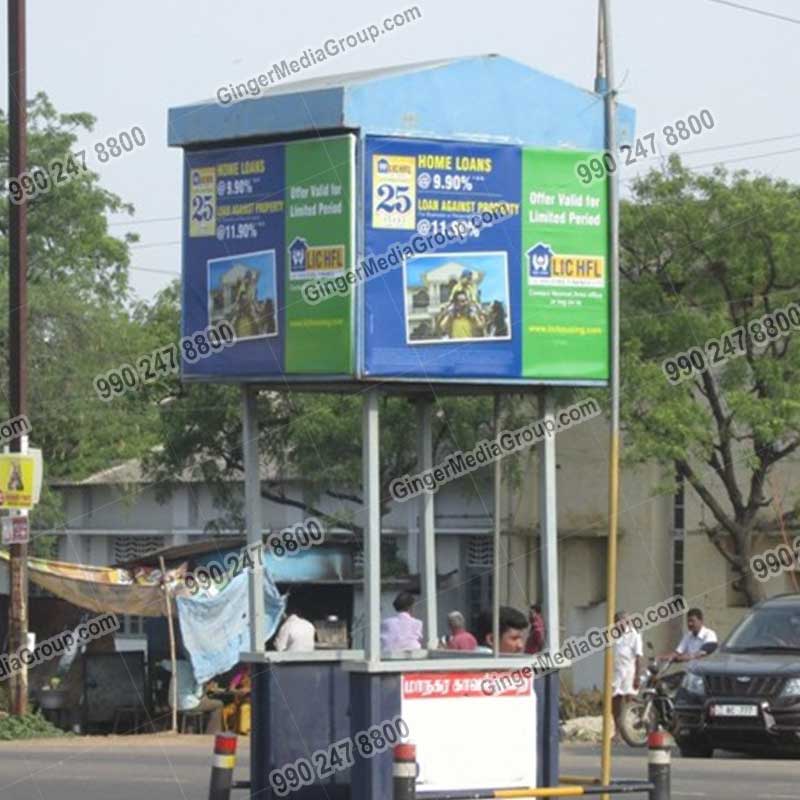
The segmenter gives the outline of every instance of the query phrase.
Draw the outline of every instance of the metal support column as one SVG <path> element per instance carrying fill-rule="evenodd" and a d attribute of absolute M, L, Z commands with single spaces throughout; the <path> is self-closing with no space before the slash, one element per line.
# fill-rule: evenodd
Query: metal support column
<path fill-rule="evenodd" d="M 555 435 L 545 437 L 537 446 L 539 486 L 538 496 L 539 500 L 540 593 L 546 630 L 546 650 L 553 653 L 560 648 L 560 624 L 559 601 L 556 475 L 556 442 Z M 559 694 L 560 674 L 556 671 L 543 676 L 544 686 L 541 695 L 543 702 L 540 712 L 543 719 L 540 754 L 542 786 L 555 786 L 558 782 L 559 712 Z M 545 429 L 555 431 L 556 427 L 554 398 L 545 388 L 539 395 L 539 416 Z"/>
<path fill-rule="evenodd" d="M 420 498 L 419 523 L 418 527 L 421 538 L 421 575 L 422 593 L 425 609 L 425 632 L 427 649 L 433 650 L 437 648 L 437 601 L 434 498 L 433 493 L 423 492 Z M 433 405 L 429 398 L 418 400 L 418 435 L 417 450 L 418 468 L 421 472 L 433 468 L 432 429 Z"/>
<path fill-rule="evenodd" d="M 540 595 L 543 600 L 543 613 L 547 635 L 546 648 L 552 652 L 560 647 L 559 615 L 558 559 L 556 485 L 556 445 L 554 436 L 545 438 L 537 445 L 538 453 L 539 493 L 540 571 L 541 588 Z M 556 426 L 553 396 L 544 389 L 539 397 L 539 416 L 546 430 L 555 430 Z"/>
<path fill-rule="evenodd" d="M 249 386 L 242 386 L 243 450 L 243 456 L 245 475 L 245 516 L 248 547 L 262 546 L 262 528 L 260 482 L 259 445 L 259 429 L 257 413 L 257 388 Z M 254 568 L 249 575 L 250 651 L 259 652 L 264 651 L 265 637 L 265 624 L 263 578 L 263 570 Z"/>
<path fill-rule="evenodd" d="M 380 529 L 381 525 L 380 502 L 379 402 L 379 391 L 375 388 L 369 388 L 364 395 L 362 410 L 362 444 L 364 511 L 364 566 L 366 623 L 365 652 L 366 660 L 370 662 L 380 662 L 380 591 L 381 581 L 380 558 Z"/>
<path fill-rule="evenodd" d="M 501 563 L 501 520 L 502 508 L 501 499 L 502 477 L 502 468 L 501 459 L 495 459 L 493 469 L 494 484 L 493 489 L 493 585 L 492 598 L 492 616 L 493 652 L 495 657 L 499 656 L 500 638 L 500 624 L 499 620 Z M 501 398 L 497 393 L 494 397 L 494 410 L 493 429 L 495 438 L 500 436 L 501 405 Z"/>

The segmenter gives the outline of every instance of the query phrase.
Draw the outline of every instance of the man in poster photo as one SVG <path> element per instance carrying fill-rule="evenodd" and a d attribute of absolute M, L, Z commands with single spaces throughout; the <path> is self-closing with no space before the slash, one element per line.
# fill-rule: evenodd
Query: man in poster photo
<path fill-rule="evenodd" d="M 477 303 L 470 302 L 467 293 L 462 290 L 455 290 L 452 302 L 445 309 L 438 321 L 438 328 L 451 339 L 471 339 L 485 336 L 485 319 Z"/>

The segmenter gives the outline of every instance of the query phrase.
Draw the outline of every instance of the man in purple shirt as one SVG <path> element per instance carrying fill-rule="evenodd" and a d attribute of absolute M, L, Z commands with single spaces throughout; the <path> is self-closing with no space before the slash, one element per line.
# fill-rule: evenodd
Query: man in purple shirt
<path fill-rule="evenodd" d="M 384 620 L 381 625 L 381 649 L 387 652 L 422 649 L 422 642 L 423 626 L 421 621 L 414 618 L 410 612 L 415 603 L 415 598 L 411 593 L 405 591 L 398 594 L 393 603 L 397 614 Z"/>

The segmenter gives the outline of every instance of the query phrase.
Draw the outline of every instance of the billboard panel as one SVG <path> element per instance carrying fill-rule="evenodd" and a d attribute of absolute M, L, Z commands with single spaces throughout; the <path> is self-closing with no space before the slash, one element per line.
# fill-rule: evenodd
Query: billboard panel
<path fill-rule="evenodd" d="M 184 378 L 287 382 L 310 379 L 522 383 L 597 383 L 609 379 L 607 198 L 604 178 L 585 184 L 576 176 L 576 167 L 595 153 L 527 148 L 481 142 L 432 140 L 366 135 L 356 165 L 356 135 L 190 151 L 185 154 L 185 209 L 183 263 L 183 336 L 191 335 L 225 319 L 235 331 L 236 343 L 182 366 Z M 355 186 L 364 188 L 357 233 Z"/>
<path fill-rule="evenodd" d="M 352 267 L 354 230 L 353 207 L 354 136 L 347 136 L 191 152 L 185 154 L 185 190 L 182 333 L 185 337 L 224 319 L 232 324 L 237 343 L 192 364 L 183 362 L 183 377 L 216 377 L 222 379 L 280 378 L 285 375 L 348 375 L 352 373 L 352 290 L 314 307 L 301 299 L 302 284 L 310 279 L 344 273 Z"/>
<path fill-rule="evenodd" d="M 460 380 L 595 382 L 608 379 L 608 298 L 606 185 L 603 179 L 586 186 L 576 178 L 576 165 L 594 153 L 527 149 L 516 146 L 367 136 L 365 152 L 365 258 L 370 259 L 402 250 L 396 269 L 385 269 L 367 281 L 364 290 L 364 376 L 417 381 Z"/>
<path fill-rule="evenodd" d="M 399 246 L 405 254 L 400 264 L 368 280 L 364 287 L 364 375 L 410 379 L 519 378 L 521 369 L 519 338 L 521 287 L 516 275 L 520 258 L 520 149 L 481 143 L 455 142 L 368 136 L 365 149 L 365 258 L 381 257 Z"/>
<path fill-rule="evenodd" d="M 592 180 L 588 185 L 576 180 L 576 166 L 593 154 L 570 151 L 548 151 L 525 149 L 522 156 L 523 203 L 522 244 L 522 281 L 524 328 L 522 338 L 522 363 L 524 377 L 588 380 L 607 380 L 609 375 L 608 260 L 607 200 L 605 178 Z"/>

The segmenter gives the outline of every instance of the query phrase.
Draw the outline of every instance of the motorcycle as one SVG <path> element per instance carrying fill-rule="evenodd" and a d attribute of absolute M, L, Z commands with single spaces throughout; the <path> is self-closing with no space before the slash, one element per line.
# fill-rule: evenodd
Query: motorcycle
<path fill-rule="evenodd" d="M 683 671 L 666 674 L 675 661 L 671 658 L 660 661 L 650 654 L 647 673 L 641 678 L 638 693 L 634 699 L 625 701 L 620 713 L 619 732 L 626 743 L 632 747 L 646 747 L 649 732 L 659 729 L 671 731 L 674 723 L 674 698 L 683 677 Z M 652 643 L 647 643 L 648 650 L 653 651 Z"/>

